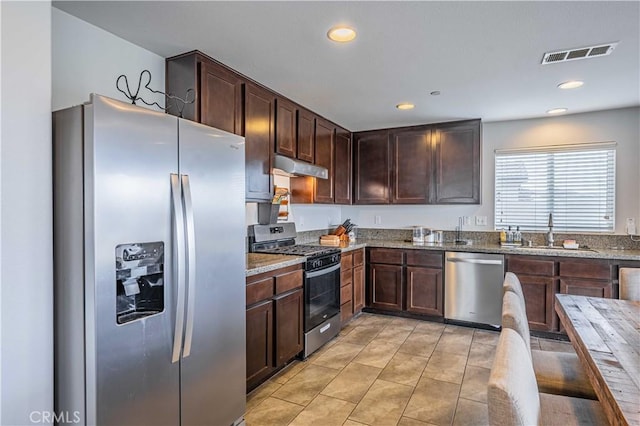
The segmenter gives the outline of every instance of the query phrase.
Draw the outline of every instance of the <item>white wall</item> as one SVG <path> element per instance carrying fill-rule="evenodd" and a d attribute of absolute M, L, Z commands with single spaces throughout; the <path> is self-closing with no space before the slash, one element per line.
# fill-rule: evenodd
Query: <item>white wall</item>
<path fill-rule="evenodd" d="M 1 253 L 1 315 L 0 319 L 1 347 L 1 412 L 0 423 L 4 425 L 18 425 L 31 424 L 31 419 L 42 420 L 38 413 L 30 419 L 31 411 L 50 412 L 53 408 L 53 329 L 51 147 L 51 8 L 49 1 L 29 2 L 13 2 L 1 1 L 0 6 L 1 14 L 1 137 L 0 141 Z"/>
<path fill-rule="evenodd" d="M 164 58 L 55 8 L 52 8 L 52 107 L 53 111 L 87 102 L 91 93 L 97 93 L 127 102 L 126 97 L 116 89 L 116 81 L 119 75 L 126 74 L 132 93 L 137 90 L 140 73 L 147 68 L 152 74 L 151 89 L 165 91 L 165 62 Z M 142 89 L 139 94 L 149 102 L 154 101 L 164 106 L 164 98 Z M 139 106 L 146 106 L 138 101 Z"/>
<path fill-rule="evenodd" d="M 349 219 L 361 226 L 376 228 L 400 228 L 415 225 L 423 225 L 438 229 L 451 230 L 455 228 L 458 216 L 487 216 L 487 227 L 480 227 L 472 224 L 463 228 L 471 230 L 493 230 L 494 216 L 494 149 L 609 141 L 617 141 L 616 178 L 616 206 L 615 233 L 625 233 L 625 221 L 627 217 L 635 217 L 637 224 L 640 219 L 640 169 L 638 160 L 640 156 L 640 108 L 636 107 L 546 118 L 483 123 L 482 160 L 482 185 L 481 204 L 473 206 L 343 206 L 341 216 Z M 380 217 L 380 225 L 373 222 L 376 216 Z"/>

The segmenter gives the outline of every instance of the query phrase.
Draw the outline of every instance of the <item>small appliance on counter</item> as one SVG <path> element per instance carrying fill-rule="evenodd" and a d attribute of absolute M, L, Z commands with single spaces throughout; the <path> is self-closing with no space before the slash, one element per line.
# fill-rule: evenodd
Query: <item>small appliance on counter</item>
<path fill-rule="evenodd" d="M 426 243 L 427 244 L 441 244 L 443 241 L 443 231 L 438 231 L 428 228 L 421 226 L 413 226 L 413 243 L 420 244 Z"/>

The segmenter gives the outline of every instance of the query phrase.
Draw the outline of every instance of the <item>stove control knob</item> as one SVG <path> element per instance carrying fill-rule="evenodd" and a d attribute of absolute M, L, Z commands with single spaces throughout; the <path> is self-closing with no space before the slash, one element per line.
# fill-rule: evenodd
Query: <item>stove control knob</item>
<path fill-rule="evenodd" d="M 323 263 L 319 260 L 316 260 L 312 262 L 312 266 L 313 268 L 317 268 L 321 266 L 322 264 Z"/>

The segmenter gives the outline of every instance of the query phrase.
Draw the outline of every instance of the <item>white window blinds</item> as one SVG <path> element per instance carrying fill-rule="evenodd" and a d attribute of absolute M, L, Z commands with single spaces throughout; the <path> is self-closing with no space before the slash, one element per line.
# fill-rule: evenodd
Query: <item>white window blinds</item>
<path fill-rule="evenodd" d="M 615 142 L 529 149 L 495 150 L 495 229 L 519 226 L 521 230 L 536 231 L 548 230 L 548 214 L 553 212 L 554 230 L 559 231 L 614 232 L 615 182 Z"/>

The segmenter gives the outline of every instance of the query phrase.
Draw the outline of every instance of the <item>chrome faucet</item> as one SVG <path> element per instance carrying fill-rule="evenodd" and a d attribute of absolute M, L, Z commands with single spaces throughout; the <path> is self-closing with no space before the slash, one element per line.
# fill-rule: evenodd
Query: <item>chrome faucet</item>
<path fill-rule="evenodd" d="M 553 218 L 552 213 L 549 213 L 548 225 L 549 229 L 548 233 L 547 234 L 547 243 L 548 247 L 553 247 L 554 242 L 553 229 Z"/>

